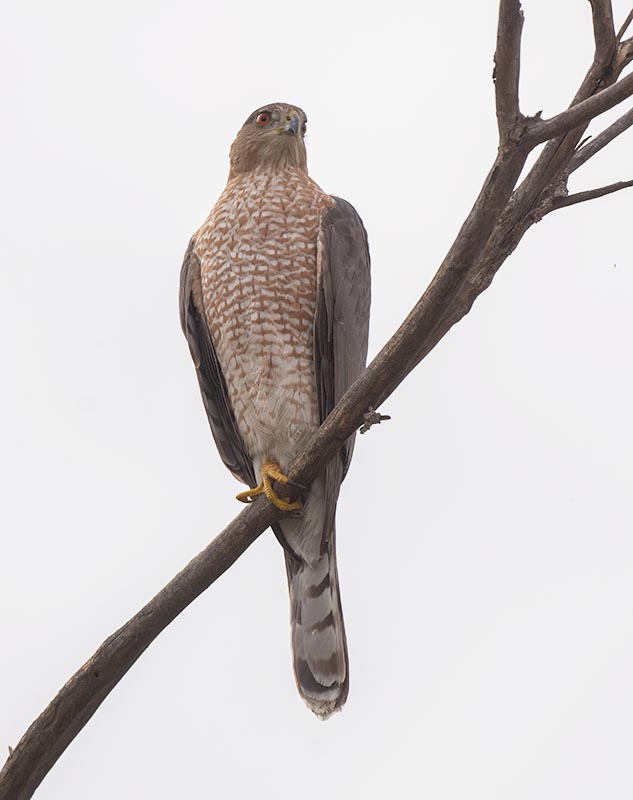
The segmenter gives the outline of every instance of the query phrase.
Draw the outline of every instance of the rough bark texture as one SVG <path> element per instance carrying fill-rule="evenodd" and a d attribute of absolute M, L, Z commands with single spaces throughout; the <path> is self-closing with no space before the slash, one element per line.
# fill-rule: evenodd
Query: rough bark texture
<path fill-rule="evenodd" d="M 503 145 L 520 116 L 519 101 L 520 45 L 523 22 L 523 16 L 519 0 L 501 0 L 499 12 L 496 48 L 494 59 L 495 67 L 493 74 L 493 79 L 495 83 L 495 99 L 500 141 Z"/>
<path fill-rule="evenodd" d="M 633 74 L 619 80 L 620 73 L 633 57 L 633 39 L 621 41 L 632 14 L 615 36 L 611 3 L 607 0 L 591 0 L 595 45 L 594 60 L 569 109 L 549 120 L 522 117 L 519 108 L 520 37 L 523 17 L 518 0 L 501 0 L 495 66 L 495 90 L 500 137 L 499 151 L 469 215 L 429 287 L 399 329 L 327 418 L 304 453 L 289 467 L 289 476 L 302 484 L 309 484 L 352 432 L 363 424 L 369 408 L 376 409 L 457 321 L 467 314 L 477 296 L 489 286 L 496 272 L 527 231 L 536 222 L 552 210 L 633 185 L 632 180 L 568 197 L 566 188 L 568 175 L 633 124 L 632 109 L 597 137 L 577 150 L 587 124 L 593 117 L 633 95 Z M 0 773 L 0 800 L 28 800 L 68 745 L 114 687 L 155 638 L 191 602 L 229 568 L 247 547 L 281 515 L 262 497 L 248 507 L 139 612 L 107 640 L 62 689 L 23 736 Z M 518 187 L 517 182 L 531 150 L 547 141 L 533 168 Z"/>

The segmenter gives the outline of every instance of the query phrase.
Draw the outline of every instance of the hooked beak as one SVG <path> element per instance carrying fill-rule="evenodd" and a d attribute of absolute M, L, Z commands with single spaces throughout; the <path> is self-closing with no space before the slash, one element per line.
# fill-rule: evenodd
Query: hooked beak
<path fill-rule="evenodd" d="M 288 116 L 283 126 L 283 131 L 288 135 L 296 136 L 298 134 L 300 126 L 300 120 L 299 115 L 294 111 L 290 111 Z"/>

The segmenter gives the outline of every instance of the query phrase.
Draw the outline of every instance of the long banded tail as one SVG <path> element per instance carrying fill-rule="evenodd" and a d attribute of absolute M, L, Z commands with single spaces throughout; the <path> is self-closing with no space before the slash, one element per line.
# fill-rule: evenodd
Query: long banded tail
<path fill-rule="evenodd" d="M 286 561 L 291 607 L 291 635 L 294 673 L 299 692 L 307 705 L 320 719 L 325 719 L 342 707 L 348 695 L 348 661 L 346 640 L 340 598 L 334 544 L 334 532 L 332 532 L 327 553 L 323 554 L 311 564 L 301 561 L 286 552 Z"/>

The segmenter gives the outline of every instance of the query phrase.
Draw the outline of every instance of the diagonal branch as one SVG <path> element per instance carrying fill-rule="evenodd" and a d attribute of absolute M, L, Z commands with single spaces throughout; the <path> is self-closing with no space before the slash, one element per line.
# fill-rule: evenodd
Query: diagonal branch
<path fill-rule="evenodd" d="M 577 193 L 554 199 L 551 209 L 552 211 L 604 196 L 633 186 L 633 180 L 628 180 L 615 183 L 602 187 Z"/>
<path fill-rule="evenodd" d="M 0 800 L 28 800 L 47 773 L 115 685 L 162 630 L 194 599 L 230 566 L 233 562 L 281 514 L 261 498 L 245 510 L 197 557 L 145 607 L 100 647 L 96 654 L 71 678 L 52 702 L 25 733 L 0 773 Z M 511 195 L 529 152 L 516 146 L 496 158 L 471 211 L 433 280 L 412 312 L 362 375 L 349 389 L 319 429 L 306 451 L 287 468 L 288 477 L 301 484 L 309 485 L 355 430 L 361 426 L 369 406 L 377 408 L 404 379 L 419 361 L 432 339 L 434 331 L 446 315 L 454 313 L 455 299 L 471 265 L 482 251 Z"/>
<path fill-rule="evenodd" d="M 632 8 L 627 16 L 616 36 L 617 42 L 621 42 L 624 35 L 633 21 L 633 10 Z"/>
<path fill-rule="evenodd" d="M 0 799 L 5 800 L 25 800 L 30 797 L 72 740 L 94 714 L 102 702 L 151 643 L 189 604 L 223 574 L 258 536 L 277 519 L 278 512 L 271 504 L 259 501 L 247 507 L 197 556 L 136 614 L 102 644 L 94 654 L 63 687 L 49 705 L 31 725 L 10 755 L 0 774 Z"/>
<path fill-rule="evenodd" d="M 521 35 L 523 24 L 523 14 L 519 0 L 501 0 L 498 23 L 496 51 L 494 56 L 495 68 L 493 74 L 495 85 L 496 110 L 501 144 L 505 141 L 512 128 L 520 118 L 519 101 L 519 84 L 521 41 Z"/>
<path fill-rule="evenodd" d="M 102 645 L 97 652 L 69 681 L 23 736 L 0 773 L 0 800 L 28 800 L 51 768 L 121 678 L 162 630 L 190 603 L 228 568 L 255 539 L 281 515 L 261 497 L 245 510 L 198 556 L 137 614 Z M 304 453 L 289 466 L 287 475 L 300 484 L 309 485 L 355 430 L 361 426 L 368 407 L 377 408 L 403 380 L 433 345 L 434 332 L 444 318 L 454 314 L 459 290 L 473 264 L 482 251 L 510 197 L 529 152 L 516 146 L 496 158 L 471 211 L 433 280 L 418 303 L 398 330 L 356 382 L 349 389 L 319 429 Z M 461 317 L 469 310 L 464 306 Z"/>
<path fill-rule="evenodd" d="M 584 125 L 597 116 L 609 110 L 633 95 L 633 74 L 629 74 L 616 83 L 600 91 L 596 94 L 580 102 L 548 120 L 535 120 L 530 124 L 528 136 L 533 144 L 539 144 L 555 137 L 561 136 L 578 127 Z"/>
<path fill-rule="evenodd" d="M 624 132 L 633 125 L 633 107 L 631 109 L 594 138 L 589 140 L 585 145 L 575 152 L 570 160 L 569 167 L 570 173 L 576 170 L 618 136 Z"/>

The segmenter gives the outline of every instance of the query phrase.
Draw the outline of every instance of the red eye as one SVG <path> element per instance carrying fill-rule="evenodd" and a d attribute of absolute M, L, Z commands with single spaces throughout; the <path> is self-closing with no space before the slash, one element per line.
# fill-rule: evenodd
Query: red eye
<path fill-rule="evenodd" d="M 302 126 L 302 134 L 305 135 L 307 131 L 307 122 L 304 122 Z"/>
<path fill-rule="evenodd" d="M 261 112 L 258 116 L 256 121 L 258 126 L 264 126 L 268 124 L 271 120 L 271 116 L 269 112 Z"/>

